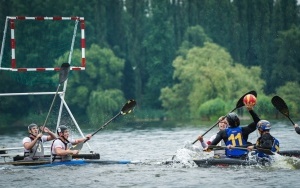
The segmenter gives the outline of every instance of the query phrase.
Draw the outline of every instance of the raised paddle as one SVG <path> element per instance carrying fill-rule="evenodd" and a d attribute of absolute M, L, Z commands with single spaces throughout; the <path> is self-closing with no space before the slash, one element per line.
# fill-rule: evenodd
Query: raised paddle
<path fill-rule="evenodd" d="M 61 84 L 65 82 L 68 76 L 68 75 L 70 68 L 70 64 L 68 63 L 63 63 L 60 68 L 59 77 L 59 83 L 55 94 L 52 102 L 50 108 L 46 117 L 46 119 L 42 127 L 41 128 L 42 134 L 43 132 L 45 127 L 48 120 L 48 118 L 52 109 L 54 103 L 57 95 L 58 93 L 59 87 L 60 89 Z M 35 151 L 34 152 L 33 156 L 34 156 L 40 143 L 40 140 L 38 140 L 38 144 Z"/>
<path fill-rule="evenodd" d="M 119 116 L 121 115 L 125 115 L 131 113 L 136 105 L 136 101 L 132 99 L 128 101 L 122 108 L 119 113 L 112 118 L 103 125 L 93 133 L 90 135 L 93 136 L 108 125 L 111 122 Z M 88 139 L 85 140 L 85 141 L 78 144 L 70 148 L 72 150 L 81 150 L 83 146 L 83 145 L 87 140 L 88 142 Z"/>
<path fill-rule="evenodd" d="M 245 94 L 240 98 L 236 104 L 236 107 L 232 110 L 228 113 L 230 113 L 243 106 L 244 106 L 243 99 L 246 95 L 251 94 L 255 96 L 256 98 L 257 96 L 257 95 L 256 91 L 252 90 L 253 91 L 250 91 Z M 218 121 L 212 126 L 204 133 L 201 135 L 203 137 L 205 135 L 212 129 L 217 125 L 218 125 L 219 122 L 223 120 L 224 119 L 222 119 Z M 192 144 L 195 144 L 198 140 L 197 138 Z"/>
<path fill-rule="evenodd" d="M 274 96 L 271 100 L 272 103 L 275 108 L 290 120 L 293 125 L 295 125 L 295 124 L 291 119 L 289 114 L 289 110 L 288 107 L 283 99 L 278 96 Z"/>
<path fill-rule="evenodd" d="M 274 155 L 274 154 L 270 149 L 266 149 L 257 147 L 256 149 L 253 149 L 253 151 L 257 151 L 262 152 L 268 155 Z M 211 145 L 207 147 L 209 148 L 207 149 L 224 149 L 228 148 L 225 146 L 221 146 Z M 248 150 L 247 147 L 249 146 L 240 146 L 232 148 L 233 149 Z"/>
<path fill-rule="evenodd" d="M 44 128 L 46 125 L 48 118 L 53 106 L 55 100 L 58 93 L 58 91 L 62 83 L 64 83 L 66 80 L 67 79 L 70 68 L 70 64 L 68 63 L 63 63 L 61 66 L 59 74 L 59 83 L 55 94 L 51 105 L 49 110 L 45 121 L 41 129 L 43 133 Z"/>

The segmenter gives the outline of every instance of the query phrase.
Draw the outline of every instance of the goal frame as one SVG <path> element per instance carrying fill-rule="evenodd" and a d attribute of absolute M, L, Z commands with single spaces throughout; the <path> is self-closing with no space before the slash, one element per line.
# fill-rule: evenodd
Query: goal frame
<path fill-rule="evenodd" d="M 42 67 L 24 68 L 17 68 L 17 61 L 15 55 L 16 50 L 15 27 L 15 20 L 25 20 L 48 21 L 71 21 L 71 20 L 75 21 L 74 32 L 72 40 L 72 43 L 69 56 L 68 63 L 71 64 L 71 57 L 73 52 L 73 48 L 75 40 L 76 33 L 77 27 L 78 22 L 80 22 L 81 36 L 81 66 L 72 66 L 71 65 L 70 70 L 80 71 L 81 70 L 85 70 L 86 63 L 85 52 L 85 48 L 86 44 L 85 39 L 85 22 L 84 17 L 76 17 L 78 16 L 70 17 L 62 17 L 58 16 L 52 17 L 45 17 L 39 16 L 35 17 L 19 16 L 7 16 L 6 18 L 5 25 L 3 33 L 3 38 L 1 47 L 0 60 L 0 70 L 16 71 L 20 72 L 33 71 L 59 71 L 61 67 L 50 67 L 46 68 Z M 8 30 L 8 24 L 10 27 L 10 32 L 11 36 L 10 40 L 11 54 L 11 67 L 2 67 L 2 60 L 5 46 L 6 34 Z"/>
<path fill-rule="evenodd" d="M 7 16 L 6 18 L 1 49 L 0 56 L 0 71 L 11 71 L 22 72 L 33 71 L 37 72 L 50 71 L 59 71 L 61 67 L 51 67 L 43 68 L 45 67 L 21 68 L 17 68 L 17 61 L 15 57 L 16 43 L 14 36 L 15 29 L 14 24 L 14 20 L 22 20 L 51 21 L 67 21 L 74 20 L 76 23 L 74 29 L 71 47 L 69 55 L 68 62 L 71 65 L 71 58 L 73 51 L 73 49 L 77 27 L 77 24 L 80 23 L 81 35 L 81 65 L 79 66 L 70 66 L 70 70 L 77 71 L 85 70 L 86 63 L 85 52 L 85 22 L 84 17 L 76 17 L 78 16 L 70 17 L 62 17 L 58 16 L 52 17 L 43 17 L 39 16 L 35 17 L 19 16 Z M 60 124 L 62 113 L 63 107 L 65 107 L 76 127 L 81 136 L 85 138 L 76 120 L 67 104 L 65 100 L 65 95 L 67 88 L 67 79 L 64 83 L 62 91 L 52 92 L 33 92 L 11 93 L 0 93 L 0 97 L 11 96 L 18 96 L 23 95 L 27 96 L 36 95 L 54 95 L 58 94 L 61 100 L 57 121 L 56 130 Z M 11 39 L 10 38 L 11 52 L 11 67 L 1 67 L 4 50 L 7 28 L 8 30 L 8 24 L 10 25 Z M 92 149 L 88 143 L 86 143 L 91 153 L 93 153 Z"/>

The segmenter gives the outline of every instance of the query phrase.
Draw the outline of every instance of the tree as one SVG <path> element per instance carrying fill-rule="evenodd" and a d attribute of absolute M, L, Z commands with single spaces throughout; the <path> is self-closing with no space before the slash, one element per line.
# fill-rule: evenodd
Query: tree
<path fill-rule="evenodd" d="M 300 55 L 298 52 L 300 48 L 300 28 L 298 27 L 293 26 L 292 28 L 286 31 L 279 32 L 279 36 L 276 40 L 275 42 L 276 46 L 276 50 L 275 61 L 272 65 L 272 72 L 271 76 L 269 80 L 270 85 L 273 89 L 284 85 L 286 82 L 291 81 L 298 81 L 299 83 L 300 72 L 300 68 L 298 65 L 300 61 Z"/>
<path fill-rule="evenodd" d="M 298 82 L 287 82 L 282 86 L 277 88 L 276 90 L 276 94 L 282 98 L 287 104 L 291 114 L 291 116 L 298 116 L 300 111 L 300 106 L 299 108 L 300 101 L 299 94 L 300 90 L 300 86 Z"/>
<path fill-rule="evenodd" d="M 227 51 L 223 48 L 213 43 L 205 42 L 203 48 L 195 47 L 190 49 L 185 57 L 179 56 L 174 60 L 173 65 L 175 70 L 173 76 L 179 83 L 170 88 L 168 87 L 162 89 L 161 99 L 164 107 L 170 115 L 171 114 L 179 109 L 173 107 L 184 105 L 183 104 L 183 100 L 188 109 L 189 118 L 199 118 L 201 115 L 197 113 L 199 108 L 204 103 L 212 99 L 219 98 L 232 103 L 235 99 L 240 97 L 241 93 L 245 93 L 250 90 L 262 91 L 264 85 L 264 81 L 260 79 L 260 75 L 261 71 L 259 67 L 254 67 L 246 68 L 240 64 L 234 63 Z M 171 96 L 174 96 L 172 98 L 166 99 Z M 169 106 L 168 104 L 173 104 Z"/>
<path fill-rule="evenodd" d="M 86 71 L 80 72 L 71 72 L 68 80 L 68 89 L 66 95 L 70 105 L 77 113 L 86 115 L 92 123 L 103 121 L 108 118 L 105 116 L 113 115 L 125 101 L 123 92 L 121 90 L 122 71 L 124 67 L 124 60 L 117 58 L 110 49 L 105 48 L 101 48 L 97 45 L 92 45 L 90 49 L 86 49 L 87 63 Z M 75 49 L 73 56 L 73 61 L 76 65 L 81 59 L 81 51 Z M 58 59 L 58 63 L 62 63 L 64 58 L 62 57 Z"/>
<path fill-rule="evenodd" d="M 152 7 L 153 15 L 149 17 L 149 22 L 151 29 L 147 33 L 144 41 L 143 46 L 146 51 L 146 72 L 148 77 L 145 81 L 144 94 L 143 100 L 145 104 L 150 107 L 158 109 L 162 107 L 158 99 L 160 94 L 160 89 L 168 85 L 172 85 L 172 61 L 175 55 L 176 48 L 175 50 L 174 46 L 175 46 L 173 38 L 174 38 L 174 31 L 170 20 L 169 11 L 170 6 L 167 0 L 156 4 Z"/>
<path fill-rule="evenodd" d="M 205 42 L 212 42 L 212 39 L 208 36 L 207 35 L 202 27 L 198 25 L 195 26 L 194 26 L 187 28 L 187 31 L 185 32 L 182 44 L 179 49 L 177 54 L 180 55 L 186 55 L 188 50 L 191 48 L 196 46 L 201 47 L 203 46 Z"/>

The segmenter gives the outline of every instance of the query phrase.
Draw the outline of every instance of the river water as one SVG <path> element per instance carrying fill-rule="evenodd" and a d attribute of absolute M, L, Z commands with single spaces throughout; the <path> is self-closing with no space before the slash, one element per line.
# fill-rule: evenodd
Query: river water
<path fill-rule="evenodd" d="M 275 155 L 276 161 L 271 167 L 259 166 L 204 167 L 198 167 L 193 163 L 192 159 L 196 157 L 207 157 L 211 154 L 202 152 L 199 143 L 192 145 L 191 143 L 196 139 L 198 135 L 206 131 L 212 125 L 196 125 L 172 124 L 164 125 L 163 123 L 155 124 L 134 123 L 136 124 L 119 125 L 112 128 L 104 129 L 96 134 L 89 142 L 92 152 L 101 153 L 101 160 L 129 160 L 139 162 L 135 164 L 125 164 L 109 165 L 91 164 L 80 166 L 60 166 L 39 168 L 33 169 L 28 167 L 10 166 L 0 166 L 0 187 L 103 187 L 227 187 L 300 187 L 300 159 Z M 290 122 L 277 122 L 273 124 L 271 132 L 280 142 L 281 150 L 285 150 L 300 149 L 299 143 L 300 135 L 296 134 Z M 20 147 L 22 138 L 26 135 L 26 131 L 9 134 L 0 135 L 1 146 L 10 147 Z M 166 161 L 170 161 L 175 154 L 180 163 L 170 164 L 165 164 Z M 253 143 L 257 140 L 257 133 L 254 132 L 248 139 Z M 208 138 L 213 134 L 217 132 L 217 128 L 213 128 L 204 138 Z M 82 153 L 89 153 L 90 149 L 85 144 Z M 78 137 L 77 131 L 72 131 L 73 137 Z M 94 130 L 83 130 L 84 133 L 92 133 Z"/>

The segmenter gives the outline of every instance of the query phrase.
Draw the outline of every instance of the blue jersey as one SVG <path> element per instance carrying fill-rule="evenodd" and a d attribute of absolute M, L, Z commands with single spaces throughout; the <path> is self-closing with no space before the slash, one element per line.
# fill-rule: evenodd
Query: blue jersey
<path fill-rule="evenodd" d="M 242 134 L 242 128 L 240 127 L 230 128 L 230 127 L 226 129 L 225 129 L 227 136 L 228 139 L 225 144 L 226 144 L 226 146 L 230 145 L 235 146 L 243 146 L 247 144 L 247 142 L 243 139 Z M 245 149 L 246 150 L 236 149 L 227 149 L 225 150 L 227 158 L 228 157 L 235 158 L 241 157 L 247 155 L 248 151 Z"/>

